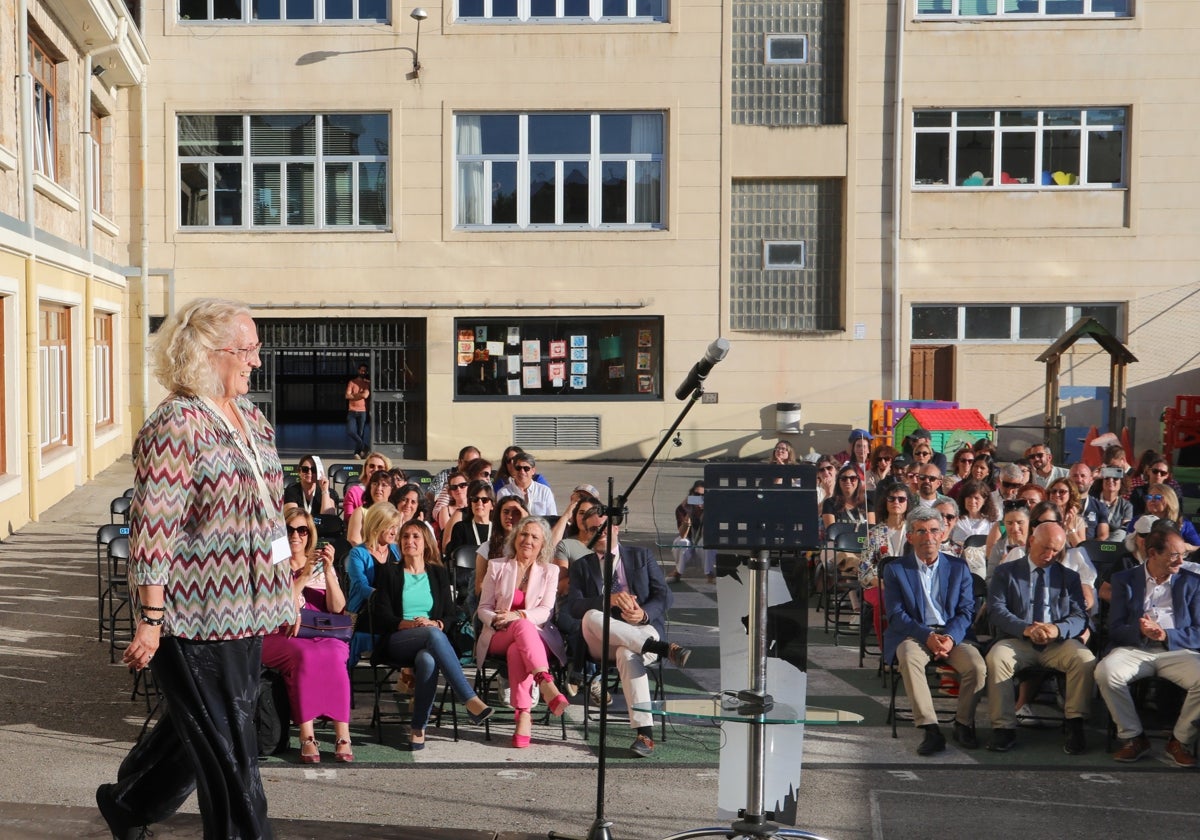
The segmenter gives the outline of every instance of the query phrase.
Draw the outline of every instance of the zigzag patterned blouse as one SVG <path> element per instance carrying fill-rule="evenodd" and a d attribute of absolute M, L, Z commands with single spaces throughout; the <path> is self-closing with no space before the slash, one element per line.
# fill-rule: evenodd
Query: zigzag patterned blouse
<path fill-rule="evenodd" d="M 256 443 L 272 504 L 265 510 L 255 470 L 227 424 L 213 414 L 200 398 L 176 395 L 167 398 L 143 425 L 134 447 L 135 490 L 130 509 L 130 581 L 135 585 L 164 585 L 166 633 L 191 640 L 226 640 L 266 634 L 294 620 L 289 563 L 272 563 L 272 540 L 285 534 L 282 516 L 282 470 L 275 449 L 273 428 L 250 401 L 240 396 L 236 402 Z"/>

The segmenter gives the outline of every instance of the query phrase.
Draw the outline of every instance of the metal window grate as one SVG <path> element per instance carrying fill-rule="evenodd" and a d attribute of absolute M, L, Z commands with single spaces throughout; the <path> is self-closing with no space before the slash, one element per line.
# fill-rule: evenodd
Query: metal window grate
<path fill-rule="evenodd" d="M 550 449 L 599 449 L 601 444 L 600 431 L 600 417 L 596 415 L 562 416 L 547 416 L 513 415 L 513 440 L 516 445 L 534 452 Z"/>

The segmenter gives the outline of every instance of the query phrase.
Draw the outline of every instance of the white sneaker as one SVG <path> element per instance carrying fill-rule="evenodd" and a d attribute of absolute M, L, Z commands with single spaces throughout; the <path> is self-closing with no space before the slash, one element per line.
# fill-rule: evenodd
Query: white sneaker
<path fill-rule="evenodd" d="M 1035 714 L 1029 705 L 1026 704 L 1016 710 L 1016 721 L 1018 726 L 1022 726 L 1030 728 L 1042 728 L 1042 721 L 1035 719 Z"/>

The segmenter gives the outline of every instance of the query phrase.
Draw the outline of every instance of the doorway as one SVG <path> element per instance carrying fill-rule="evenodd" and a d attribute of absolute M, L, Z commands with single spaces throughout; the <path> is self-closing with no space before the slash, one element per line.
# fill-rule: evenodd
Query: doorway
<path fill-rule="evenodd" d="M 955 397 L 955 349 L 953 345 L 942 346 L 911 346 L 910 351 L 910 400 L 920 400 L 954 401 Z"/>

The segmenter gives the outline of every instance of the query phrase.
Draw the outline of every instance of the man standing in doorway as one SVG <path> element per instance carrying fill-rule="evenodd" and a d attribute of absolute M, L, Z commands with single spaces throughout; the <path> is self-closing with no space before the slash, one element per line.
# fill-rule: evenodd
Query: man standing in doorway
<path fill-rule="evenodd" d="M 355 458 L 365 459 L 370 450 L 370 424 L 367 401 L 370 396 L 370 383 L 367 364 L 359 364 L 357 376 L 348 383 L 345 394 L 348 404 L 346 430 L 354 445 Z"/>

